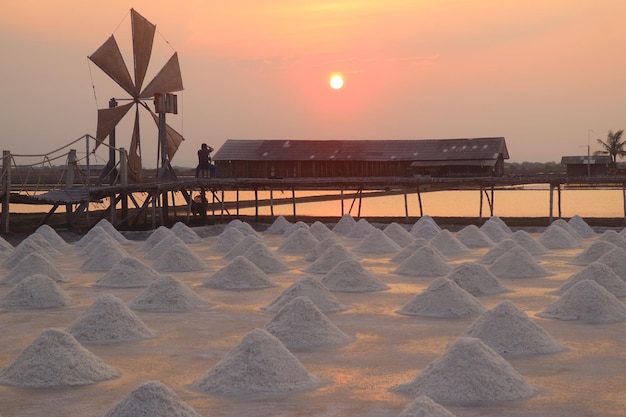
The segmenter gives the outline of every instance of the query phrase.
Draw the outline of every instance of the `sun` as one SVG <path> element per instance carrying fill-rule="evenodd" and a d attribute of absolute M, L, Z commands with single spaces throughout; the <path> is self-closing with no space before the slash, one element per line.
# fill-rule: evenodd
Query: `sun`
<path fill-rule="evenodd" d="M 331 76 L 329 80 L 330 87 L 333 89 L 338 90 L 342 88 L 344 84 L 344 80 L 342 75 L 336 73 L 332 75 Z"/>

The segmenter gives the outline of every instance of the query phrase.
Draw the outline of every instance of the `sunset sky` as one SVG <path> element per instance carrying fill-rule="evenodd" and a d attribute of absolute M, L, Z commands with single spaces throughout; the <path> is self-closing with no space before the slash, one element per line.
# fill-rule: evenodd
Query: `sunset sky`
<path fill-rule="evenodd" d="M 195 166 L 197 149 L 203 141 L 218 149 L 226 139 L 345 139 L 427 139 L 505 136 L 512 162 L 535 161 L 559 161 L 562 155 L 586 155 L 589 138 L 592 152 L 597 149 L 595 138 L 605 139 L 609 130 L 626 129 L 626 3 L 622 0 L 477 0 L 457 1 L 435 0 L 314 0 L 149 1 L 5 0 L 0 17 L 0 73 L 3 101 L 0 116 L 3 149 L 18 154 L 46 153 L 87 133 L 95 136 L 97 108 L 106 107 L 110 97 L 125 97 L 125 93 L 86 58 L 114 33 L 127 61 L 131 62 L 130 7 L 158 26 L 148 81 L 175 50 L 179 54 L 185 91 L 179 93 L 179 114 L 168 116 L 168 122 L 186 137 L 172 165 Z M 148 124 L 141 131 L 145 167 L 155 166 L 157 131 Z M 118 146 L 129 147 L 130 123 L 118 127 Z M 345 85 L 337 91 L 328 85 L 332 73 L 343 73 Z"/>

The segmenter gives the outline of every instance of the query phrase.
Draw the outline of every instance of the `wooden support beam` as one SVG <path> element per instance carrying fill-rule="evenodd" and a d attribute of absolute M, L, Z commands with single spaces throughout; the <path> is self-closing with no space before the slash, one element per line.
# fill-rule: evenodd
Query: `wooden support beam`
<path fill-rule="evenodd" d="M 420 187 L 418 184 L 417 189 L 417 193 L 418 201 L 419 205 L 420 217 L 423 217 L 423 209 L 421 196 Z"/>
<path fill-rule="evenodd" d="M 407 190 L 405 189 L 403 189 L 404 202 L 405 212 L 405 219 L 408 220 L 409 218 L 408 199 L 407 194 Z"/>
<path fill-rule="evenodd" d="M 554 193 L 554 185 L 551 183 L 549 187 L 549 223 L 551 224 L 553 220 L 553 213 Z"/>
<path fill-rule="evenodd" d="M 297 220 L 296 207 L 296 203 L 295 190 L 296 189 L 292 188 L 292 197 L 293 215 L 293 221 L 296 222 Z"/>

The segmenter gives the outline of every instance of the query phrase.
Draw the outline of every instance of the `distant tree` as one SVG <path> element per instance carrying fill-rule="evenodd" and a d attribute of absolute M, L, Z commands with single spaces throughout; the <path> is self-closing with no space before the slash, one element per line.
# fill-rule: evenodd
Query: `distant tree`
<path fill-rule="evenodd" d="M 622 157 L 626 156 L 626 143 L 621 140 L 624 131 L 623 129 L 615 132 L 609 130 L 606 141 L 602 141 L 601 139 L 597 139 L 597 142 L 601 145 L 603 149 L 594 153 L 596 155 L 610 155 L 612 162 L 612 164 L 614 167 L 617 161 L 617 156 Z"/>

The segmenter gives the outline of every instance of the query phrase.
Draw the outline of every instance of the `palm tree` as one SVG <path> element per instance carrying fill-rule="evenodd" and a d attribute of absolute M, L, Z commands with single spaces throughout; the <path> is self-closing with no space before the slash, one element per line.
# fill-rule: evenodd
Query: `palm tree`
<path fill-rule="evenodd" d="M 617 161 L 617 156 L 622 157 L 626 156 L 626 142 L 622 142 L 621 140 L 624 129 L 614 132 L 610 130 L 608 131 L 606 142 L 601 140 L 602 139 L 597 139 L 597 142 L 602 146 L 603 150 L 597 151 L 594 153 L 597 155 L 610 155 L 611 157 L 612 165 L 615 165 Z"/>

